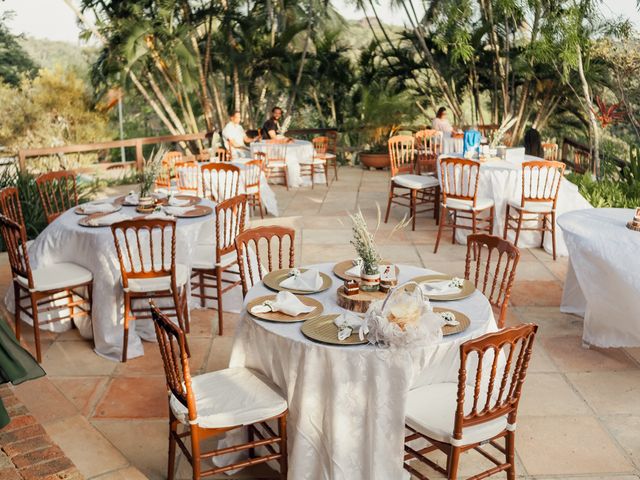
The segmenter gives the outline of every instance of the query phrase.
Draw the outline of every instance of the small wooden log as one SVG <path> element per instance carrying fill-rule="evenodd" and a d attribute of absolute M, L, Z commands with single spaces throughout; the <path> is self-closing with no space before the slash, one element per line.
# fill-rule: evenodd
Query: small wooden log
<path fill-rule="evenodd" d="M 378 300 L 384 300 L 386 293 L 380 292 L 365 292 L 361 290 L 358 294 L 352 295 L 348 295 L 345 290 L 344 286 L 340 286 L 337 291 L 337 303 L 340 307 L 355 313 L 366 313 L 371 303 Z"/>

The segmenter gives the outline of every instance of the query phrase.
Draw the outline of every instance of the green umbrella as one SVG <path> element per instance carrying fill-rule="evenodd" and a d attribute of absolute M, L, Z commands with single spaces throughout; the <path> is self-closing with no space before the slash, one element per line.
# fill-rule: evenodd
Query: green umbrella
<path fill-rule="evenodd" d="M 17 340 L 13 332 L 5 321 L 0 318 L 0 383 L 12 382 L 15 386 L 25 381 L 30 380 L 44 376 L 45 372 L 29 352 L 22 347 Z M 10 418 L 0 399 L 0 429 L 9 424 Z"/>

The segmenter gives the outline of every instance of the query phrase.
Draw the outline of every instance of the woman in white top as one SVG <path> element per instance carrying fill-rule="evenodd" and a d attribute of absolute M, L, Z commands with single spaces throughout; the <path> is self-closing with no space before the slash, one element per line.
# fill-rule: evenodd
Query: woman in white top
<path fill-rule="evenodd" d="M 444 137 L 450 137 L 454 130 L 447 118 L 447 112 L 445 107 L 440 107 L 437 112 L 436 117 L 433 121 L 432 129 L 442 131 Z"/>
<path fill-rule="evenodd" d="M 224 128 L 222 132 L 223 139 L 227 147 L 231 153 L 232 159 L 247 158 L 251 158 L 250 149 L 244 144 L 256 141 L 260 138 L 259 137 L 249 138 L 246 134 L 244 128 L 240 125 L 241 117 L 240 112 L 234 112 L 231 116 L 229 121 Z"/>

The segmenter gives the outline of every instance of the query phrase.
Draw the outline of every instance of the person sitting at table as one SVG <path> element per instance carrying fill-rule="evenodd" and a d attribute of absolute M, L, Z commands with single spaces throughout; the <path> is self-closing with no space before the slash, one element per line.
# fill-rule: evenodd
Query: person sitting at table
<path fill-rule="evenodd" d="M 544 159 L 544 150 L 542 146 L 541 137 L 540 133 L 534 128 L 530 128 L 525 132 L 524 139 L 525 155 L 529 155 L 537 157 Z"/>
<path fill-rule="evenodd" d="M 245 158 L 251 158 L 250 149 L 245 145 L 258 140 L 260 137 L 248 137 L 244 129 L 241 125 L 241 115 L 239 111 L 235 111 L 230 117 L 229 121 L 224 128 L 222 132 L 222 136 L 227 148 L 231 153 L 232 159 Z"/>
<path fill-rule="evenodd" d="M 276 106 L 272 109 L 271 116 L 262 126 L 262 132 L 263 136 L 267 139 L 275 139 L 280 132 L 280 127 L 279 120 L 282 116 L 283 112 L 281 108 Z"/>
<path fill-rule="evenodd" d="M 437 112 L 436 117 L 433 121 L 432 128 L 435 130 L 443 132 L 443 137 L 450 137 L 454 131 L 454 129 L 447 118 L 447 111 L 445 107 L 440 107 Z"/>

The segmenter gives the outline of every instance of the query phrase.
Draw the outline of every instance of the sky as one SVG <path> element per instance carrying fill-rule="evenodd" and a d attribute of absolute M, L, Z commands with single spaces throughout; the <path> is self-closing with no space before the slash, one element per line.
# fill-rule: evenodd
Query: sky
<path fill-rule="evenodd" d="M 79 44 L 78 35 L 79 29 L 73 12 L 63 0 L 0 0 L 0 14 L 12 10 L 16 16 L 8 23 L 13 33 L 54 40 L 59 40 Z M 603 0 L 601 8 L 602 13 L 608 17 L 622 16 L 631 18 L 636 25 L 640 27 L 640 14 L 637 9 L 635 0 Z M 380 7 L 378 14 L 388 23 L 401 25 L 404 19 L 402 13 L 398 10 L 390 8 L 388 0 L 379 0 Z M 334 5 L 347 19 L 361 19 L 364 15 L 354 7 L 355 0 L 333 0 Z M 80 0 L 73 0 L 78 5 Z"/>

